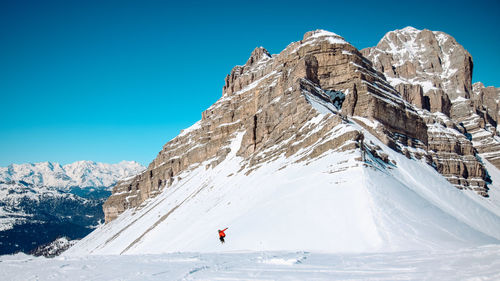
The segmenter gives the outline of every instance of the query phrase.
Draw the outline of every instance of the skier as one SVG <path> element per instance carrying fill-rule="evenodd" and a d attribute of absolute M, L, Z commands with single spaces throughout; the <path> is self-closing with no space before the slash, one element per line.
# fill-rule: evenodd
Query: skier
<path fill-rule="evenodd" d="M 226 235 L 225 235 L 224 231 L 228 229 L 229 228 L 226 228 L 222 230 L 218 230 L 219 236 L 219 238 L 221 242 L 222 243 L 226 242 L 224 240 L 224 239 Z"/>

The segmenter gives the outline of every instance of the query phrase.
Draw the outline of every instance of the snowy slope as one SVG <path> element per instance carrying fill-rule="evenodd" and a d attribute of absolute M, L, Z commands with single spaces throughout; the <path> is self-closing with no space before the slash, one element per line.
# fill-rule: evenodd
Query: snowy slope
<path fill-rule="evenodd" d="M 221 253 L 176 253 L 157 255 L 94 256 L 76 257 L 36 258 L 24 255 L 0 256 L 0 270 L 5 280 L 173 280 L 500 280 L 500 260 L 498 256 L 500 246 L 493 245 L 456 250 L 396 252 L 384 253 L 340 254 L 336 253 L 292 252 L 251 252 Z"/>
<path fill-rule="evenodd" d="M 343 152 L 329 151 L 319 157 L 303 162 L 296 161 L 305 153 L 313 149 L 317 143 L 289 158 L 283 157 L 271 162 L 248 174 L 246 169 L 240 171 L 241 159 L 235 155 L 241 143 L 242 133 L 235 134 L 231 147 L 231 154 L 214 169 L 201 165 L 193 171 L 179 175 L 181 179 L 157 197 L 148 200 L 139 209 L 129 209 L 115 220 L 97 229 L 68 251 L 68 255 L 105 254 L 150 254 L 173 252 L 211 252 L 249 250 L 254 251 L 301 250 L 336 252 L 371 252 L 453 248 L 498 243 L 500 238 L 500 202 L 495 198 L 479 198 L 471 192 L 458 190 L 423 160 L 409 159 L 387 147 L 354 121 L 333 128 L 340 134 L 348 130 L 361 130 L 365 135 L 365 143 L 379 146 L 391 159 L 388 165 L 366 152 L 365 161 L 359 160 L 362 153 L 360 149 L 350 150 Z M 221 245 L 217 239 L 217 229 L 227 227 L 227 244 Z"/>

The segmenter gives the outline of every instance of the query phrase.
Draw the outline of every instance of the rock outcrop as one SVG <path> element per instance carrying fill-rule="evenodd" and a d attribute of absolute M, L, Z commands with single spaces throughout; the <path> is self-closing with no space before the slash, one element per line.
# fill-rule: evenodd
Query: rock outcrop
<path fill-rule="evenodd" d="M 499 133 L 497 129 L 500 111 L 499 112 L 500 88 L 491 87 L 485 87 L 481 82 L 473 83 L 473 94 L 470 101 L 462 102 L 468 105 L 471 113 L 469 118 L 465 121 L 469 122 L 463 122 L 474 145 L 474 146 L 481 155 L 497 167 L 500 167 L 500 142 Z"/>
<path fill-rule="evenodd" d="M 486 175 L 486 171 L 483 165 L 476 157 L 476 152 L 471 141 L 464 135 L 465 129 L 457 127 L 455 123 L 445 115 L 441 113 L 434 113 L 432 114 L 427 111 L 422 110 L 421 114 L 426 122 L 428 127 L 428 154 L 431 158 L 432 162 L 440 173 L 459 189 L 471 189 L 483 196 L 487 196 L 487 186 L 485 181 Z"/>
<path fill-rule="evenodd" d="M 473 94 L 471 98 L 476 104 L 476 108 L 480 109 L 486 116 L 483 117 L 495 128 L 491 128 L 495 130 L 498 123 L 500 113 L 499 111 L 500 93 L 500 88 L 496 88 L 491 86 L 485 87 L 482 82 L 478 82 L 473 84 Z"/>
<path fill-rule="evenodd" d="M 486 173 L 478 155 L 480 155 L 500 168 L 500 140 L 496 134 L 496 128 L 498 117 L 498 89 L 491 87 L 486 88 L 480 83 L 472 84 L 472 76 L 473 64 L 471 55 L 450 35 L 438 31 L 418 30 L 409 26 L 403 29 L 388 32 L 375 47 L 365 49 L 361 51 L 373 64 L 376 69 L 384 73 L 391 85 L 397 89 L 407 101 L 426 111 L 421 112 L 428 125 L 429 144 L 428 149 L 438 170 L 459 188 L 471 188 L 486 196 L 487 188 L 485 181 Z M 446 124 L 439 131 L 434 124 Z M 429 113 L 443 113 L 444 116 L 433 114 Z"/>
<path fill-rule="evenodd" d="M 349 115 L 377 122 L 379 126 L 375 134 L 388 145 L 400 150 L 404 147 L 425 147 L 427 143 L 427 127 L 424 121 L 418 114 L 414 106 L 404 100 L 400 95 L 356 48 L 334 33 L 318 30 L 305 33 L 303 40 L 291 44 L 278 55 L 271 55 L 262 47 L 255 49 L 245 65 L 234 67 L 225 80 L 222 96 L 216 103 L 202 113 L 202 119 L 166 144 L 146 170 L 135 178 L 118 183 L 103 208 L 107 223 L 129 208 L 137 207 L 180 179 L 181 172 L 204 165 L 208 169 L 216 166 L 224 160 L 230 151 L 231 139 L 240 134 L 242 139 L 237 155 L 242 157 L 242 169 L 249 173 L 267 161 L 280 157 L 300 156 L 298 161 L 306 161 L 331 150 L 343 151 L 360 147 L 364 148 L 362 132 L 352 129 L 339 132 L 339 125 L 348 121 Z M 305 153 L 303 149 L 316 143 L 314 150 Z M 338 93 L 343 99 L 332 100 L 333 93 Z M 320 115 L 322 110 L 333 114 Z"/>
<path fill-rule="evenodd" d="M 391 85 L 412 88 L 422 88 L 422 94 L 429 99 L 429 108 L 418 106 L 433 112 L 437 111 L 447 113 L 446 103 L 440 106 L 442 96 L 447 95 L 449 100 L 454 100 L 460 97 L 469 99 L 472 92 L 472 76 L 473 64 L 472 57 L 454 38 L 443 32 L 426 30 L 418 30 L 412 27 L 407 27 L 403 29 L 388 32 L 375 47 L 363 49 L 361 53 L 373 62 L 374 67 L 384 73 Z M 413 90 L 412 93 L 418 94 L 418 90 Z"/>

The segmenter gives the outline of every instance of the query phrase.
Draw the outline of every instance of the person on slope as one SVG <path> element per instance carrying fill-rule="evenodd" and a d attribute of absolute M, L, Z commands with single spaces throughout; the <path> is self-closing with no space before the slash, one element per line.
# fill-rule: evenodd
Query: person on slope
<path fill-rule="evenodd" d="M 224 232 L 225 231 L 229 228 L 226 228 L 222 230 L 218 230 L 219 236 L 219 238 L 222 244 L 223 243 L 226 241 L 224 239 L 226 235 Z"/>

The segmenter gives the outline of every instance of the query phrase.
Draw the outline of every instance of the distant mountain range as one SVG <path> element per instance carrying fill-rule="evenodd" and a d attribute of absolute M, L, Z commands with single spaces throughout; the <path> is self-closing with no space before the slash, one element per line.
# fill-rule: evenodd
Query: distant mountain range
<path fill-rule="evenodd" d="M 47 186 L 67 190 L 73 187 L 87 188 L 100 187 L 111 187 L 117 180 L 132 176 L 143 170 L 145 168 L 138 163 L 133 161 L 123 161 L 116 164 L 98 163 L 90 161 L 78 161 L 73 163 L 65 165 L 61 165 L 58 163 L 45 162 L 24 164 L 12 164 L 7 167 L 0 167 L 0 181 L 5 182 L 17 181 L 40 186 Z"/>
<path fill-rule="evenodd" d="M 64 166 L 57 163 L 45 162 L 30 164 L 13 164 L 6 167 L 0 167 L 0 254 L 6 254 L 20 251 L 28 252 L 41 245 L 50 242 L 59 237 L 65 236 L 71 239 L 79 239 L 86 235 L 103 220 L 102 204 L 111 193 L 110 189 L 118 180 L 133 176 L 145 169 L 141 164 L 131 161 L 125 161 L 115 164 L 96 163 L 89 161 L 80 161 Z"/>

